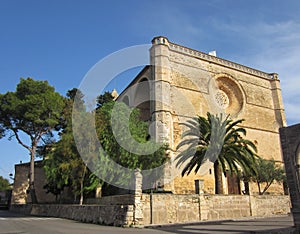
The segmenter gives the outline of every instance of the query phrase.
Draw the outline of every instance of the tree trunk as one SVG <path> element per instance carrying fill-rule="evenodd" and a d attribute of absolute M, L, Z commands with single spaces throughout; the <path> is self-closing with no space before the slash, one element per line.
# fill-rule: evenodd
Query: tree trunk
<path fill-rule="evenodd" d="M 29 190 L 31 198 L 31 200 L 33 204 L 37 204 L 38 203 L 35 191 L 34 178 L 34 172 L 35 166 L 34 168 L 35 160 L 35 151 L 36 147 L 33 146 L 31 151 L 30 154 L 30 161 L 29 184 Z"/>
<path fill-rule="evenodd" d="M 250 182 L 246 181 L 244 183 L 245 188 L 244 193 L 246 195 L 250 195 L 250 192 L 249 183 Z"/>
<path fill-rule="evenodd" d="M 268 184 L 268 181 L 264 189 L 263 190 L 261 195 L 265 194 L 265 193 L 269 188 L 273 182 L 275 180 L 271 180 Z"/>
<path fill-rule="evenodd" d="M 81 188 L 80 195 L 80 200 L 79 204 L 82 205 L 83 205 L 84 195 L 84 190 L 83 192 L 84 184 L 84 179 L 86 171 L 86 166 L 85 164 L 83 173 L 82 178 L 80 184 L 80 190 Z"/>
<path fill-rule="evenodd" d="M 222 171 L 218 161 L 217 160 L 214 164 L 214 168 L 215 184 L 215 194 L 224 194 L 223 185 L 222 175 Z"/>
<path fill-rule="evenodd" d="M 259 195 L 262 195 L 261 191 L 260 184 L 261 183 L 257 182 L 258 187 Z"/>

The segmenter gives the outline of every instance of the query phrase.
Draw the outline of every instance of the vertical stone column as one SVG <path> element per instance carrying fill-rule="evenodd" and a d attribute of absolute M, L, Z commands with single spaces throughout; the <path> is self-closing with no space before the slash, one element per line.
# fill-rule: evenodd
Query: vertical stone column
<path fill-rule="evenodd" d="M 155 120 L 157 125 L 161 125 L 156 130 L 156 140 L 159 142 L 164 142 L 171 143 L 171 135 L 170 128 L 171 114 L 170 116 L 171 108 L 171 93 L 170 74 L 169 51 L 168 42 L 167 38 L 163 37 L 157 37 L 152 40 L 153 47 L 151 47 L 150 54 L 150 62 L 152 66 L 153 89 L 152 95 L 151 99 L 155 100 L 154 104 L 154 108 L 152 111 L 152 119 Z"/>
<path fill-rule="evenodd" d="M 173 145 L 173 124 L 171 112 L 172 112 L 171 93 L 171 73 L 169 57 L 170 52 L 168 39 L 164 37 L 155 37 L 152 41 L 152 46 L 150 50 L 150 61 L 152 72 L 153 85 L 152 87 L 151 98 L 154 102 L 152 113 L 151 112 L 152 119 L 155 123 L 155 136 L 157 142 L 162 142 L 167 143 L 171 148 Z M 165 168 L 164 177 L 161 179 L 160 183 L 164 185 L 165 190 L 173 190 L 172 172 L 172 168 Z"/>
<path fill-rule="evenodd" d="M 283 103 L 280 85 L 280 82 L 278 78 L 278 74 L 275 73 L 271 75 L 273 75 L 273 79 L 271 82 L 272 95 L 274 104 L 274 108 L 276 120 L 279 125 L 279 127 L 283 127 L 287 126 L 286 122 L 286 118 L 285 116 Z"/>
<path fill-rule="evenodd" d="M 137 225 L 143 224 L 143 211 L 141 202 L 142 192 L 142 180 L 143 180 L 141 172 L 139 169 L 136 169 L 135 172 L 135 181 L 134 200 L 134 224 Z"/>

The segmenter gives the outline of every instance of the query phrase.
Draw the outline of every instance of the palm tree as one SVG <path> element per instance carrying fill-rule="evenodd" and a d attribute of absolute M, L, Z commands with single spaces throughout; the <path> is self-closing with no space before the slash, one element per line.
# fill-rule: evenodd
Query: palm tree
<path fill-rule="evenodd" d="M 225 119 L 222 116 L 214 115 L 207 113 L 207 118 L 199 116 L 191 119 L 182 124 L 188 128 L 182 135 L 182 140 L 177 147 L 177 150 L 183 148 L 176 158 L 177 160 L 177 166 L 185 165 L 181 173 L 183 177 L 185 174 L 189 175 L 194 170 L 195 174 L 206 162 L 210 162 L 214 164 L 215 185 L 215 193 L 219 194 L 223 193 L 222 184 L 222 178 L 221 173 L 226 173 L 226 171 L 238 174 L 239 170 L 249 174 L 256 174 L 255 163 L 257 149 L 255 145 L 249 140 L 244 139 L 243 136 L 246 136 L 246 130 L 238 125 L 244 121 L 243 119 L 234 121 L 228 119 L 228 115 Z"/>

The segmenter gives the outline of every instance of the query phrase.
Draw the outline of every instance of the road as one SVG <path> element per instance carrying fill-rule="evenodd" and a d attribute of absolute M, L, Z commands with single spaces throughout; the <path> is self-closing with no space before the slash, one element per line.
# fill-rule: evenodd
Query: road
<path fill-rule="evenodd" d="M 137 233 L 146 234 L 160 234 L 158 233 L 166 234 L 175 233 L 182 234 L 186 233 L 191 234 L 195 233 L 218 234 L 224 234 L 261 233 L 274 233 L 270 231 L 275 229 L 280 230 L 293 227 L 292 216 L 281 216 L 269 218 L 230 221 L 197 223 L 193 224 L 173 225 L 161 225 L 151 226 L 151 228 L 122 228 L 82 223 L 71 220 L 56 218 L 42 217 L 26 216 L 8 212 L 9 211 L 0 210 L 0 234 L 54 234 L 91 234 L 98 233 L 121 234 Z"/>
<path fill-rule="evenodd" d="M 147 234 L 154 234 L 163 233 L 160 231 L 151 229 L 129 228 L 122 228 L 82 223 L 71 220 L 56 218 L 41 217 L 25 216 L 13 213 L 7 212 L 9 211 L 0 210 L 0 234 L 52 234 L 100 234 L 120 234 L 136 233 Z"/>
<path fill-rule="evenodd" d="M 238 220 L 224 221 L 214 221 L 202 222 L 190 224 L 168 225 L 163 225 L 158 229 L 169 233 L 173 233 L 184 234 L 184 233 L 191 234 L 197 233 L 210 234 L 253 234 L 257 233 L 266 234 L 272 233 L 281 234 L 290 234 L 295 232 L 292 232 L 293 220 L 292 216 L 276 216 L 268 218 L 252 218 L 248 219 L 244 218 Z"/>

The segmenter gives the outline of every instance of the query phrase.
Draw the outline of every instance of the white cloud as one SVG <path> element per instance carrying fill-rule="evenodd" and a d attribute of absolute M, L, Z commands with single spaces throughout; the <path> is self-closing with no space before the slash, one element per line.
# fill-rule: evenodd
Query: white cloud
<path fill-rule="evenodd" d="M 232 52 L 237 59 L 237 62 L 271 73 L 275 72 L 278 73 L 280 78 L 283 98 L 288 124 L 300 123 L 300 49 L 300 23 L 295 21 L 290 20 L 285 22 L 268 23 L 260 21 L 246 25 L 242 25 L 235 23 L 226 24 L 222 22 L 215 21 L 212 25 L 216 31 L 220 33 L 220 40 L 222 40 L 222 36 L 226 36 L 228 40 L 232 39 L 233 43 L 240 43 L 240 46 L 243 45 L 244 50 L 240 51 L 232 49 Z M 195 29 L 193 34 L 194 38 L 201 35 L 203 31 Z M 242 39 L 239 41 L 234 41 L 236 36 Z M 187 28 L 196 28 L 195 26 L 191 25 Z M 188 20 L 186 23 L 190 23 Z"/>
<path fill-rule="evenodd" d="M 233 32 L 238 34 L 246 40 L 249 46 L 247 47 L 245 42 L 245 50 L 238 56 L 241 63 L 268 72 L 274 72 L 278 73 L 280 78 L 284 104 L 285 107 L 288 124 L 300 123 L 300 59 L 300 23 L 289 20 L 290 21 L 273 23 L 257 22 L 247 26 L 236 24 L 215 24 L 220 30 L 220 27 L 233 33 Z"/>
<path fill-rule="evenodd" d="M 213 17 L 206 14 L 191 14 L 182 7 L 175 6 L 171 4 L 167 5 L 162 4 L 155 12 L 154 17 L 146 14 L 143 16 L 152 18 L 151 30 L 167 36 L 173 42 L 204 51 L 211 48 L 220 50 L 221 57 L 232 60 L 239 63 L 271 73 L 274 72 L 278 73 L 280 78 L 284 104 L 286 108 L 286 115 L 289 124 L 300 122 L 300 115 L 297 109 L 300 109 L 300 74 L 300 21 L 292 17 L 282 20 L 275 18 L 270 18 L 262 17 L 254 12 L 251 16 L 244 17 L 238 14 L 234 16 L 223 13 L 217 14 Z M 217 9 L 217 5 L 213 5 L 216 12 L 223 12 Z M 201 4 L 197 6 L 199 9 Z"/>
<path fill-rule="evenodd" d="M 300 91 L 299 93 L 300 85 L 300 23 L 289 22 L 266 27 L 269 30 L 266 30 L 263 38 L 264 42 L 267 46 L 265 46 L 265 50 L 262 50 L 260 54 L 257 54 L 253 59 L 260 63 L 258 65 L 279 73 L 280 77 L 284 104 L 285 104 L 287 120 L 289 124 L 300 122 Z"/>

